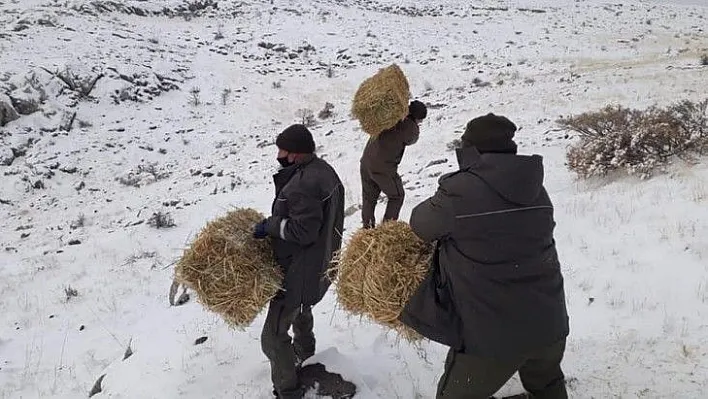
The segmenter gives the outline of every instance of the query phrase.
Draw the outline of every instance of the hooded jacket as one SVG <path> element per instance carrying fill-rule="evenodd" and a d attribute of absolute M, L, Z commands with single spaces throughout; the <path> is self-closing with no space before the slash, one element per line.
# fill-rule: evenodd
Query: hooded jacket
<path fill-rule="evenodd" d="M 473 146 L 456 150 L 460 170 L 441 177 L 436 194 L 413 209 L 410 222 L 415 233 L 425 241 L 438 241 L 435 266 L 449 302 L 441 305 L 451 308 L 458 320 L 456 331 L 440 331 L 435 333 L 449 337 L 450 342 L 456 342 L 459 350 L 480 356 L 499 358 L 512 358 L 550 345 L 567 336 L 569 332 L 563 281 L 553 236 L 554 227 L 553 206 L 543 184 L 544 173 L 541 155 L 523 156 L 511 154 L 479 153 Z M 417 298 L 411 299 L 401 319 L 416 330 L 416 320 L 431 320 L 435 315 L 421 314 L 435 307 L 412 305 L 428 303 L 436 298 Z M 416 295 L 425 295 L 426 290 L 419 290 Z"/>

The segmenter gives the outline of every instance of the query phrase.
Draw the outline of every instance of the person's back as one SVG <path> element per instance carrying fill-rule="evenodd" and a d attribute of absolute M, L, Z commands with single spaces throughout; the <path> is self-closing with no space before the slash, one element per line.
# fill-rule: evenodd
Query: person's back
<path fill-rule="evenodd" d="M 462 320 L 465 351 L 485 356 L 504 357 L 552 344 L 567 335 L 567 322 L 563 292 L 563 282 L 553 240 L 554 221 L 552 204 L 542 184 L 543 172 L 541 156 L 521 156 L 510 154 L 479 154 L 475 147 L 457 150 L 461 160 L 461 170 L 440 180 L 440 188 L 449 195 L 449 207 L 455 210 L 454 220 L 439 249 L 440 263 L 448 278 L 452 292 L 461 293 L 454 297 L 455 305 Z M 443 223 L 443 219 L 420 215 L 421 208 L 414 211 L 410 221 L 414 230 L 424 236 L 433 223 Z"/>
<path fill-rule="evenodd" d="M 553 206 L 543 184 L 543 166 L 541 156 L 516 156 L 516 145 L 512 139 L 517 127 L 507 119 L 490 114 L 470 121 L 462 138 L 462 148 L 457 150 L 459 171 L 443 176 L 435 195 L 414 208 L 409 222 L 415 233 L 424 240 L 438 242 L 434 267 L 437 284 L 432 290 L 419 289 L 406 306 L 402 319 L 409 327 L 428 333 L 430 337 L 451 346 L 444 374 L 438 386 L 438 398 L 485 399 L 492 395 L 518 370 L 525 388 L 536 397 L 558 399 L 567 398 L 560 364 L 569 330 L 562 275 L 553 237 Z M 451 314 L 448 329 L 429 321 L 441 320 L 435 313 Z"/>
<path fill-rule="evenodd" d="M 406 146 L 414 144 L 417 142 L 419 135 L 419 129 L 418 125 L 412 117 L 408 117 L 398 122 L 393 128 L 383 131 L 377 136 L 371 137 L 367 142 L 360 161 L 363 166 L 373 173 L 386 174 L 395 173 L 402 159 Z"/>

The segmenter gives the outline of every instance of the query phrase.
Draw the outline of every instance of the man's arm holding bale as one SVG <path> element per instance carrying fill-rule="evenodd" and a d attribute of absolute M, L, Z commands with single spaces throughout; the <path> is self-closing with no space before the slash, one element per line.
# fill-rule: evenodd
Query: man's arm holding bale
<path fill-rule="evenodd" d="M 303 192 L 294 193 L 288 198 L 289 214 L 287 218 L 272 216 L 267 220 L 267 231 L 270 236 L 278 238 L 304 246 L 314 243 L 318 239 L 323 220 L 323 213 L 321 202 L 318 198 L 311 195 L 303 190 Z"/>
<path fill-rule="evenodd" d="M 410 220 L 411 227 L 417 236 L 425 241 L 430 242 L 441 239 L 451 233 L 455 222 L 455 215 L 451 199 L 451 195 L 442 183 L 434 195 L 418 205 L 413 209 Z"/>

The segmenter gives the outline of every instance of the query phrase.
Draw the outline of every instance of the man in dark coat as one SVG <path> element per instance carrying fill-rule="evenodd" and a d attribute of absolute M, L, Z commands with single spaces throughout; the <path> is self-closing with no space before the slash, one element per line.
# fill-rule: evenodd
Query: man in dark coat
<path fill-rule="evenodd" d="M 441 177 L 436 194 L 414 208 L 410 221 L 411 227 L 418 236 L 429 242 L 438 241 L 432 269 L 434 285 L 431 290 L 422 285 L 408 303 L 401 318 L 407 324 L 432 339 L 451 346 L 437 392 L 437 398 L 488 399 L 518 371 L 524 387 L 534 398 L 561 399 L 567 398 L 561 363 L 569 330 L 563 279 L 553 237 L 554 223 L 552 203 L 543 185 L 544 172 L 541 155 L 516 156 L 517 147 L 513 139 L 517 127 L 505 117 L 490 114 L 470 120 L 462 137 L 462 146 L 456 151 L 460 170 Z M 434 320 L 445 320 L 443 312 L 450 312 L 452 320 L 446 327 Z"/>
<path fill-rule="evenodd" d="M 275 258 L 285 273 L 284 290 L 270 303 L 261 338 L 262 350 L 270 361 L 275 396 L 282 399 L 301 398 L 304 394 L 297 375 L 300 363 L 315 353 L 315 341 L 311 308 L 322 299 L 331 284 L 325 274 L 334 252 L 341 248 L 344 214 L 344 188 L 335 170 L 326 162 L 315 155 L 315 144 L 311 134 L 304 125 L 291 125 L 277 137 L 276 144 L 279 150 L 277 158 L 282 167 L 274 177 L 276 196 L 272 206 L 272 215 L 254 227 L 254 235 L 257 239 L 271 236 Z M 292 325 L 294 335 L 293 339 L 287 332 Z"/>
<path fill-rule="evenodd" d="M 397 220 L 404 201 L 405 194 L 401 178 L 398 172 L 398 166 L 401 161 L 406 147 L 416 143 L 419 137 L 419 124 L 427 115 L 427 108 L 421 101 L 412 101 L 409 105 L 409 114 L 392 128 L 381 132 L 378 136 L 370 138 L 365 147 L 360 163 L 360 171 L 362 186 L 362 220 L 364 228 L 373 228 L 375 224 L 375 208 L 381 191 L 386 195 L 388 201 L 383 220 Z"/>

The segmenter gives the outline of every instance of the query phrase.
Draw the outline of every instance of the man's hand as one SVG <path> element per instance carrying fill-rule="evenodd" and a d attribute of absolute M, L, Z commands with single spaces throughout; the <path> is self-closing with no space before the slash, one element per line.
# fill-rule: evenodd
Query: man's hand
<path fill-rule="evenodd" d="M 266 228 L 267 219 L 263 219 L 263 220 L 254 226 L 253 237 L 257 239 L 263 239 L 267 237 L 268 235 Z"/>

